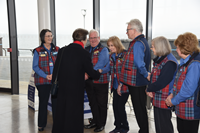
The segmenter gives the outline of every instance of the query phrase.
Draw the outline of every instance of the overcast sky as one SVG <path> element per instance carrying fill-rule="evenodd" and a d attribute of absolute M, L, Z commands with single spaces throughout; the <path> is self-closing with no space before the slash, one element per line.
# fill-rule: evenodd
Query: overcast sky
<path fill-rule="evenodd" d="M 200 0 L 154 0 L 153 21 L 153 37 L 163 35 L 170 39 L 174 39 L 180 34 L 187 32 L 192 32 L 200 38 L 200 20 L 199 16 L 200 10 Z M 142 22 L 145 30 L 146 12 L 146 0 L 101 0 L 100 11 L 100 32 L 102 38 L 108 38 L 109 36 L 116 35 L 123 39 L 127 39 L 126 32 L 126 22 L 127 22 L 134 18 L 139 18 Z M 57 34 L 63 34 L 70 35 L 77 28 L 83 28 L 83 16 L 81 13 L 81 9 L 86 9 L 87 13 L 85 19 L 85 26 L 87 30 L 92 29 L 93 25 L 93 15 L 92 0 L 56 0 L 56 22 Z M 38 34 L 38 25 L 37 0 L 15 0 L 16 8 L 17 26 L 17 30 L 18 34 Z M 0 11 L 1 15 L 0 20 L 0 36 L 4 34 L 8 34 L 7 9 L 6 0 L 0 0 Z"/>

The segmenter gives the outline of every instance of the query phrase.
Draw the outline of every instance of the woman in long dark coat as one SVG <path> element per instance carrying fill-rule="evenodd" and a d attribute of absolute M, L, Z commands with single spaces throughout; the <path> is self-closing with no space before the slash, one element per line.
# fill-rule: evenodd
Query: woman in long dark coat
<path fill-rule="evenodd" d="M 59 88 L 57 98 L 56 116 L 53 125 L 52 133 L 83 133 L 83 124 L 84 126 L 83 120 L 84 106 L 83 108 L 84 102 L 84 89 L 85 73 L 86 73 L 91 77 L 97 79 L 100 77 L 100 73 L 94 70 L 91 62 L 91 58 L 89 53 L 84 49 L 84 45 L 86 44 L 88 31 L 83 29 L 76 29 L 72 35 L 74 42 L 63 48 L 59 50 L 58 56 L 54 68 L 52 81 L 54 81 L 56 76 L 56 74 L 58 71 L 58 65 L 60 61 L 62 51 L 64 50 L 62 57 L 58 75 Z"/>

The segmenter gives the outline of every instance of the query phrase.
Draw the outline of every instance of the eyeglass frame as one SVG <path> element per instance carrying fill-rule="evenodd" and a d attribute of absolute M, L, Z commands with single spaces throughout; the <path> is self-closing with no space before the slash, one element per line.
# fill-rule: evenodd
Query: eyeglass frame
<path fill-rule="evenodd" d="M 134 28 L 129 28 L 131 29 L 126 29 L 126 33 L 127 32 L 130 30 L 134 30 Z"/>
<path fill-rule="evenodd" d="M 44 37 L 51 38 L 49 37 L 53 38 L 55 36 L 53 35 L 49 35 Z"/>
<path fill-rule="evenodd" d="M 90 38 L 89 36 L 89 40 L 96 39 L 100 37 L 92 37 Z"/>

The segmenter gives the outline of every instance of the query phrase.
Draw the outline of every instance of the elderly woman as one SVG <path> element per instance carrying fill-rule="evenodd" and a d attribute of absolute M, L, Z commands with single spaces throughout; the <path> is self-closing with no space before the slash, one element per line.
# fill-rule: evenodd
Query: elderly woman
<path fill-rule="evenodd" d="M 148 95 L 153 98 L 152 99 L 152 103 L 154 107 L 154 117 L 156 133 L 172 133 L 174 132 L 173 127 L 171 120 L 172 114 L 171 109 L 166 106 L 165 101 L 169 95 L 170 94 L 170 90 L 172 90 L 174 78 L 175 78 L 175 74 L 178 64 L 176 58 L 172 55 L 171 50 L 171 46 L 169 42 L 164 36 L 157 37 L 152 40 L 152 45 L 151 49 L 156 57 L 156 58 L 153 59 L 154 63 L 153 64 L 153 68 L 151 74 L 151 79 L 147 89 L 147 95 Z"/>
<path fill-rule="evenodd" d="M 50 94 L 51 86 L 51 82 L 53 69 L 57 56 L 59 48 L 52 43 L 53 36 L 51 31 L 47 29 L 43 29 L 40 33 L 40 38 L 41 42 L 42 42 L 40 46 L 34 49 L 33 65 L 33 69 L 35 72 L 34 77 L 35 85 L 38 91 L 39 101 L 38 121 L 38 129 L 39 131 L 43 131 L 47 123 L 47 107 Z M 54 98 L 52 98 L 52 104 L 53 118 L 55 117 L 55 113 L 56 99 Z"/>
<path fill-rule="evenodd" d="M 177 76 L 174 83 L 173 90 L 173 94 L 172 94 L 167 98 L 166 103 L 169 106 L 175 106 L 175 112 L 177 116 L 177 128 L 179 133 L 198 133 L 199 122 L 200 116 L 200 107 L 196 105 L 199 90 L 200 82 L 200 55 L 199 53 L 200 51 L 198 46 L 199 44 L 197 37 L 193 34 L 188 32 L 178 36 L 174 43 L 177 48 L 176 50 L 178 54 L 181 58 L 179 67 L 177 72 Z"/>
<path fill-rule="evenodd" d="M 84 29 L 76 29 L 72 35 L 74 42 L 65 47 L 64 47 L 59 51 L 57 60 L 54 68 L 52 80 L 54 81 L 57 73 L 58 73 L 58 80 L 59 84 L 57 101 L 56 116 L 53 125 L 52 133 L 83 133 L 83 128 L 84 122 L 83 124 L 84 100 L 84 93 L 85 77 L 85 73 L 86 73 L 91 77 L 95 79 L 97 79 L 100 77 L 100 73 L 94 70 L 93 67 L 91 60 L 90 54 L 84 48 L 85 43 L 86 45 L 87 39 L 88 31 Z M 60 61 L 60 67 L 58 72 L 58 67 Z M 62 60 L 61 57 L 61 53 L 62 55 Z"/>
<path fill-rule="evenodd" d="M 115 121 L 114 124 L 116 126 L 114 130 L 113 130 L 108 133 L 115 133 L 119 132 L 122 133 L 126 133 L 129 131 L 129 127 L 127 119 L 127 117 L 125 109 L 125 105 L 129 96 L 129 94 L 128 87 L 124 85 L 121 84 L 118 88 L 119 83 L 120 84 L 119 80 L 119 76 L 121 72 L 122 63 L 124 59 L 126 52 L 125 48 L 118 37 L 114 36 L 113 36 L 109 38 L 107 42 L 107 45 L 110 51 L 110 64 L 105 67 L 105 70 L 103 69 L 102 68 L 103 72 L 106 72 L 108 66 L 110 68 L 111 78 L 111 90 L 113 93 L 113 108 Z"/>

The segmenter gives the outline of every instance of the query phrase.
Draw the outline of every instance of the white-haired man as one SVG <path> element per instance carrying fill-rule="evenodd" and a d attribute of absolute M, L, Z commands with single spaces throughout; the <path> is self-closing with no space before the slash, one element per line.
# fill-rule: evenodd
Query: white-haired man
<path fill-rule="evenodd" d="M 150 49 L 148 44 L 142 33 L 143 31 L 143 27 L 141 22 L 137 19 L 134 19 L 127 23 L 128 24 L 127 29 L 127 34 L 129 39 L 132 39 L 129 46 L 128 51 L 125 57 L 124 56 L 124 61 L 122 67 L 120 78 L 120 82 L 128 86 L 129 92 L 130 93 L 134 111 L 139 128 L 139 133 L 149 133 L 148 123 L 148 119 L 146 107 L 146 97 L 147 97 L 145 92 L 146 88 L 146 85 L 148 85 L 150 77 L 150 73 L 148 71 L 151 58 L 150 53 Z M 120 91 L 122 84 L 120 84 L 117 91 Z"/>
<path fill-rule="evenodd" d="M 107 71 L 105 74 L 103 71 L 99 79 L 100 80 L 95 80 L 88 78 L 90 79 L 86 80 L 86 90 L 89 101 L 89 105 L 90 105 L 93 117 L 93 118 L 92 122 L 88 125 L 83 126 L 88 129 L 96 127 L 94 130 L 94 132 L 99 132 L 103 130 L 106 123 L 107 116 L 107 112 L 108 92 L 109 74 Z M 85 49 L 91 53 L 91 55 L 93 66 L 95 70 L 102 69 L 109 63 L 109 53 L 108 49 L 101 44 L 99 34 L 97 30 L 91 30 L 89 34 L 89 36 L 90 46 L 86 47 Z M 87 74 L 86 77 L 87 79 Z"/>

